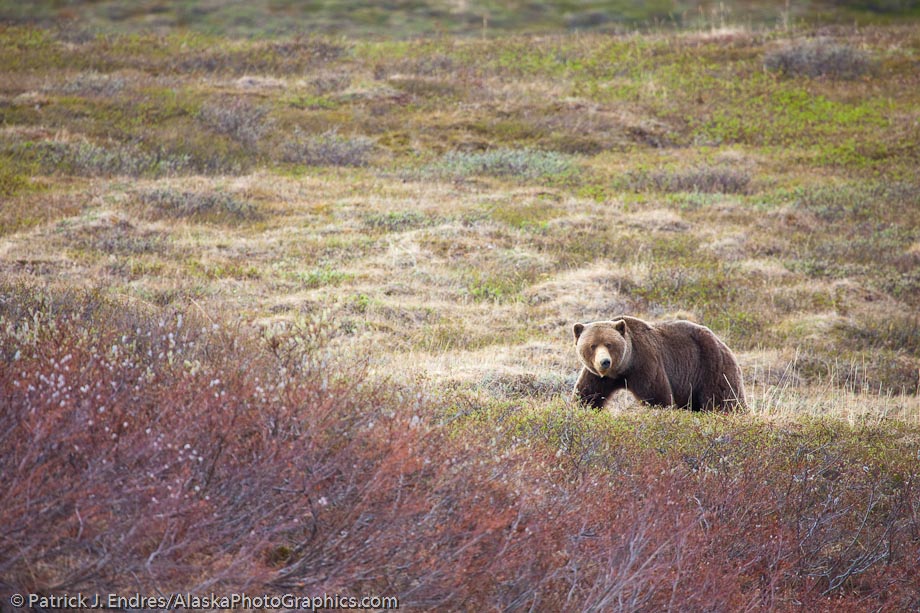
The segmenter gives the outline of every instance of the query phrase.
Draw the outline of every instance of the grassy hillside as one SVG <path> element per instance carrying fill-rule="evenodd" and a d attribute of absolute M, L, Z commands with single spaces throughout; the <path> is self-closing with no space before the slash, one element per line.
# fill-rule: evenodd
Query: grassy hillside
<path fill-rule="evenodd" d="M 917 478 L 920 467 L 920 27 L 910 24 L 776 28 L 724 27 L 615 35 L 604 33 L 386 39 L 313 35 L 233 39 L 196 27 L 164 34 L 99 34 L 8 21 L 0 30 L 0 422 L 0 486 L 17 501 L 0 511 L 0 591 L 103 589 L 290 589 L 397 595 L 411 609 L 609 610 L 778 608 L 899 610 L 920 605 L 910 578 L 920 553 Z M 625 313 L 651 319 L 685 316 L 714 328 L 740 356 L 753 412 L 729 417 L 650 410 L 620 396 L 605 414 L 590 414 L 566 402 L 578 368 L 571 344 L 571 324 Z M 81 4 L 82 22 L 116 3 Z M 30 16 L 60 16 L 52 2 Z"/>

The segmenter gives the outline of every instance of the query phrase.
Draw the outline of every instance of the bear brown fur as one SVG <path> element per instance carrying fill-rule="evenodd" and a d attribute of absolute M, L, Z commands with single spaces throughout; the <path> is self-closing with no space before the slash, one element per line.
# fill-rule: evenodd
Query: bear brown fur
<path fill-rule="evenodd" d="M 574 399 L 596 409 L 602 408 L 607 399 L 617 390 L 626 389 L 643 402 L 653 405 L 705 410 L 731 411 L 746 408 L 741 370 L 731 350 L 707 327 L 683 320 L 655 323 L 624 316 L 614 320 L 574 325 L 576 350 L 584 367 L 574 389 Z"/>

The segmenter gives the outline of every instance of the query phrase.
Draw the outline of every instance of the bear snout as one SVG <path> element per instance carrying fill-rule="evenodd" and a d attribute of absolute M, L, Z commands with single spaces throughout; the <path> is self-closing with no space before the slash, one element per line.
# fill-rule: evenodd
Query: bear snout
<path fill-rule="evenodd" d="M 612 357 L 606 347 L 600 346 L 595 353 L 593 363 L 598 375 L 602 376 L 606 376 L 612 365 Z"/>

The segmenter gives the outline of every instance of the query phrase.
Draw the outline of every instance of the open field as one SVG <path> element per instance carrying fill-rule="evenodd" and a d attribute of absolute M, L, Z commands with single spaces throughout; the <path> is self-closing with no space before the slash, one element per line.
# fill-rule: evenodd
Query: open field
<path fill-rule="evenodd" d="M 691 30 L 403 40 L 313 35 L 242 40 L 199 32 L 92 36 L 29 25 L 0 26 L 0 440 L 0 485 L 18 501 L 0 511 L 0 591 L 276 589 L 398 595 L 407 608 L 534 610 L 904 610 L 920 606 L 914 573 L 920 553 L 920 25 L 907 24 L 779 28 L 720 27 Z M 651 410 L 621 395 L 604 414 L 589 414 L 566 401 L 578 371 L 570 325 L 626 313 L 651 320 L 681 316 L 709 326 L 736 351 L 744 371 L 751 415 L 718 416 Z"/>
<path fill-rule="evenodd" d="M 126 33 L 147 32 L 168 33 L 177 29 L 237 37 L 294 35 L 312 33 L 394 39 L 446 35 L 502 36 L 507 33 L 558 33 L 562 31 L 620 33 L 631 31 L 709 27 L 742 24 L 751 27 L 845 24 L 889 24 L 920 16 L 920 3 L 916 0 L 801 0 L 783 3 L 766 0 L 744 0 L 740 2 L 714 2 L 703 0 L 554 0 L 543 2 L 516 0 L 316 0 L 307 3 L 294 0 L 224 0 L 220 2 L 202 2 L 194 0 L 66 0 L 33 0 L 27 3 L 12 0 L 0 0 L 0 18 L 14 23 L 53 26 L 65 23 L 78 33 Z"/>

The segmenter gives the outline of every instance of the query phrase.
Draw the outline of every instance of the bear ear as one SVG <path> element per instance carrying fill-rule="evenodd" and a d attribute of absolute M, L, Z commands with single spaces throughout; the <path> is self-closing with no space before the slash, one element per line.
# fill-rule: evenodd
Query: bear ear
<path fill-rule="evenodd" d="M 615 322 L 614 323 L 614 327 L 620 334 L 625 335 L 626 328 L 626 324 L 625 320 L 619 320 Z"/>
<path fill-rule="evenodd" d="M 573 327 L 574 336 L 576 343 L 579 338 L 585 327 L 583 323 L 576 323 Z"/>

